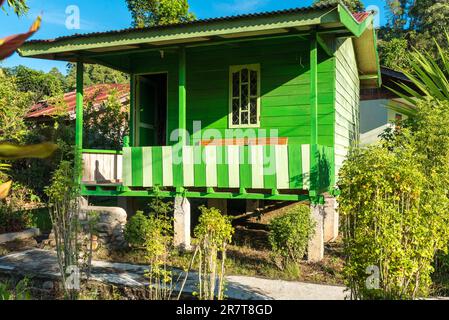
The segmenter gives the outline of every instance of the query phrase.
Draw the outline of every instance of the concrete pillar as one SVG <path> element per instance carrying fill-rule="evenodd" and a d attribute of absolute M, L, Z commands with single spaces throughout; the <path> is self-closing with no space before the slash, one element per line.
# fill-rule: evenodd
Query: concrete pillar
<path fill-rule="evenodd" d="M 335 241 L 338 235 L 339 229 L 339 214 L 337 208 L 338 204 L 335 198 L 331 197 L 325 197 L 324 216 L 324 242 L 330 242 Z"/>
<path fill-rule="evenodd" d="M 209 208 L 213 207 L 220 210 L 223 215 L 226 215 L 228 210 L 227 209 L 227 199 L 208 199 L 207 202 L 208 209 Z"/>
<path fill-rule="evenodd" d="M 247 199 L 246 202 L 246 213 L 249 214 L 258 212 L 259 208 L 259 200 L 253 200 Z"/>
<path fill-rule="evenodd" d="M 178 195 L 175 197 L 174 206 L 174 246 L 186 250 L 191 250 L 191 216 L 190 203 L 188 199 Z"/>
<path fill-rule="evenodd" d="M 315 221 L 315 232 L 309 241 L 308 245 L 307 256 L 309 262 L 317 262 L 322 260 L 324 256 L 324 205 L 315 205 L 311 204 L 310 206 L 312 219 Z"/>

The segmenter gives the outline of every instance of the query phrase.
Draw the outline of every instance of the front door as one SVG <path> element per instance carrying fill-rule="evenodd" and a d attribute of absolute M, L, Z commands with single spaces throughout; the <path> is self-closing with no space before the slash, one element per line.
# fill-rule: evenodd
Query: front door
<path fill-rule="evenodd" d="M 160 73 L 162 74 L 157 74 L 138 76 L 136 90 L 137 95 L 136 106 L 137 115 L 136 120 L 136 146 L 162 146 L 166 144 L 167 103 L 167 73 Z"/>

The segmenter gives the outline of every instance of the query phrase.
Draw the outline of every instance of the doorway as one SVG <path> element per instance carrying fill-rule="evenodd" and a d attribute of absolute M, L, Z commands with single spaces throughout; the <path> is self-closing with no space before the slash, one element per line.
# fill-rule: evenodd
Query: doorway
<path fill-rule="evenodd" d="M 158 74 L 139 75 L 136 79 L 136 146 L 162 146 L 166 145 L 167 111 L 167 73 L 156 73 Z"/>

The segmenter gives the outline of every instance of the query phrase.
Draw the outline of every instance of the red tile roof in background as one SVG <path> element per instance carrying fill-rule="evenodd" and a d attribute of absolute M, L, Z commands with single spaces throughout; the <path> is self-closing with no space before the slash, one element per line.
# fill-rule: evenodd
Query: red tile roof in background
<path fill-rule="evenodd" d="M 84 90 L 84 101 L 85 103 L 93 100 L 93 105 L 99 105 L 107 100 L 112 90 L 117 91 L 118 99 L 120 100 L 129 99 L 130 89 L 130 84 L 100 84 L 87 87 Z M 56 114 L 59 109 L 55 106 L 48 104 L 48 101 L 41 101 L 31 107 L 25 118 L 36 118 L 56 115 Z M 76 103 L 76 90 L 68 93 L 64 94 L 64 100 L 67 106 L 67 111 L 69 115 L 74 115 Z"/>
<path fill-rule="evenodd" d="M 360 12 L 356 13 L 353 13 L 353 17 L 360 23 L 364 21 L 371 13 L 372 15 L 372 12 Z"/>

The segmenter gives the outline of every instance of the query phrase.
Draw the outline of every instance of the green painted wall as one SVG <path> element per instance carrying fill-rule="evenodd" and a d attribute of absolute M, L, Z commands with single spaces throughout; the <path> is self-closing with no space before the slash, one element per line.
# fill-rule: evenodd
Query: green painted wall
<path fill-rule="evenodd" d="M 193 144 L 192 125 L 193 120 L 201 121 L 203 129 L 216 129 L 223 135 L 228 128 L 229 98 L 229 67 L 233 65 L 260 64 L 261 92 L 260 130 L 279 129 L 279 137 L 289 137 L 289 144 L 310 144 L 310 66 L 309 41 L 298 38 L 287 38 L 221 45 L 187 48 L 187 126 Z M 334 41 L 335 56 L 329 57 L 319 46 L 318 77 L 318 141 L 320 145 L 335 147 L 334 159 L 330 159 L 331 163 L 335 163 L 335 178 L 345 158 L 348 148 L 358 137 L 359 115 L 359 82 L 358 71 L 351 39 Z M 178 126 L 178 54 L 176 49 L 163 52 L 148 52 L 128 57 L 134 74 L 168 72 L 168 106 L 167 135 L 168 145 L 173 145 L 168 136 Z"/>
<path fill-rule="evenodd" d="M 229 66 L 233 65 L 254 64 L 260 64 L 261 80 L 261 96 L 260 129 L 279 129 L 279 137 L 288 137 L 291 144 L 304 144 L 310 142 L 310 97 L 309 42 L 298 39 L 280 40 L 260 41 L 247 44 L 195 48 L 188 51 L 187 60 L 187 117 L 188 127 L 191 132 L 193 120 L 202 120 L 203 129 L 215 128 L 224 134 L 224 130 L 228 128 L 229 96 Z M 327 145 L 333 145 L 333 59 L 326 59 L 320 54 L 319 75 L 319 143 Z"/>
<path fill-rule="evenodd" d="M 338 171 L 347 155 L 348 149 L 359 137 L 359 94 L 360 92 L 358 70 L 351 38 L 344 40 L 337 40 L 335 57 L 336 65 L 335 78 L 336 76 L 335 87 L 336 98 L 335 105 L 335 172 L 338 176 Z"/>
<path fill-rule="evenodd" d="M 279 129 L 279 137 L 289 137 L 289 144 L 310 144 L 310 102 L 309 41 L 297 38 L 291 39 L 269 40 L 214 46 L 191 48 L 187 49 L 187 120 L 188 130 L 192 134 L 192 121 L 201 120 L 203 129 L 218 129 L 223 135 L 228 126 L 229 98 L 229 69 L 230 65 L 260 64 L 261 76 L 261 110 L 260 129 L 274 129 Z M 177 82 L 178 57 L 176 50 L 165 52 L 162 59 L 160 52 L 144 53 L 130 57 L 133 73 L 138 74 L 158 72 L 168 72 L 168 123 L 167 134 L 177 127 L 177 103 L 178 99 Z M 335 59 L 327 57 L 320 49 L 318 70 L 319 116 L 318 120 L 319 128 L 319 144 L 332 146 L 334 142 L 334 77 Z"/>

